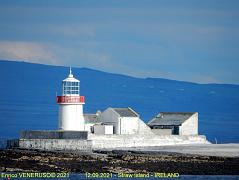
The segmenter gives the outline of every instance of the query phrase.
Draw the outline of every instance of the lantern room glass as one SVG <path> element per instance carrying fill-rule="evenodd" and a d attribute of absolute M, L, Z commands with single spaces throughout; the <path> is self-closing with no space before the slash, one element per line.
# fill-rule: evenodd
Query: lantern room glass
<path fill-rule="evenodd" d="M 73 82 L 67 81 L 63 81 L 63 95 L 78 95 L 80 94 L 79 89 L 79 82 Z"/>

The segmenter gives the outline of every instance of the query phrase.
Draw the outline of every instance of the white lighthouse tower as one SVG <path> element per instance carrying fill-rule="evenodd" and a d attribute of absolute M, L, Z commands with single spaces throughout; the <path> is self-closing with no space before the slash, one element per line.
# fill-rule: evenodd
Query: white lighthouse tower
<path fill-rule="evenodd" d="M 57 96 L 57 102 L 59 105 L 59 129 L 63 130 L 72 131 L 84 131 L 85 129 L 85 123 L 83 113 L 84 97 L 85 96 L 80 96 L 80 81 L 74 78 L 70 67 L 70 73 L 68 77 L 62 81 L 62 96 Z"/>

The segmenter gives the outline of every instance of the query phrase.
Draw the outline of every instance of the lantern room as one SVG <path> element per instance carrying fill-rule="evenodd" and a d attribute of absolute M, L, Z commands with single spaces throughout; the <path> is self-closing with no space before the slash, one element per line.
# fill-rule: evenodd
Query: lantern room
<path fill-rule="evenodd" d="M 74 78 L 72 72 L 70 68 L 70 73 L 68 77 L 62 81 L 62 95 L 65 96 L 79 96 L 80 92 L 80 81 Z"/>

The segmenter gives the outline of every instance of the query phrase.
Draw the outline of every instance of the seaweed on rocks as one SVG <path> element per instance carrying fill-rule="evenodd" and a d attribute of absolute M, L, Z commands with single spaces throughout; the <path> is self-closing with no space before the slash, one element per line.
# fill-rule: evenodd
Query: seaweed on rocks
<path fill-rule="evenodd" d="M 162 172 L 169 173 L 176 172 L 180 174 L 189 175 L 238 175 L 239 171 L 239 157 L 222 157 L 210 156 L 194 155 L 166 152 L 152 153 L 132 151 L 96 151 L 91 154 L 86 154 L 78 152 L 69 152 L 55 151 L 53 152 L 47 151 L 15 149 L 4 150 L 0 150 L 0 170 L 3 172 L 7 172 L 12 171 L 16 172 L 20 171 L 33 172 L 77 172 L 75 173 L 94 172 L 131 173 Z"/>

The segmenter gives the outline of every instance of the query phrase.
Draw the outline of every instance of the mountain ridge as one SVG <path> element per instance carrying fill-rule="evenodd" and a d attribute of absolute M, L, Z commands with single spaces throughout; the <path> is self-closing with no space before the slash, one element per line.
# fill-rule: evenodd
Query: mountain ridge
<path fill-rule="evenodd" d="M 98 72 L 105 73 L 118 76 L 124 76 L 126 77 L 139 79 L 160 80 L 170 81 L 177 82 L 188 83 L 192 84 L 207 85 L 226 85 L 239 86 L 239 84 L 225 83 L 201 83 L 188 81 L 182 80 L 171 79 L 159 77 L 147 77 L 141 78 L 143 77 L 137 77 L 129 75 L 122 74 L 118 73 L 107 72 L 102 70 L 95 69 L 87 67 L 73 67 L 71 68 L 78 69 L 94 71 Z M 45 64 L 30 62 L 25 61 L 9 60 L 0 60 L 2 62 L 24 63 L 29 64 L 34 64 L 43 66 L 47 66 L 60 67 L 69 68 L 70 66 L 69 67 L 64 65 L 59 65 Z"/>

